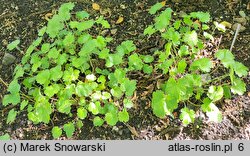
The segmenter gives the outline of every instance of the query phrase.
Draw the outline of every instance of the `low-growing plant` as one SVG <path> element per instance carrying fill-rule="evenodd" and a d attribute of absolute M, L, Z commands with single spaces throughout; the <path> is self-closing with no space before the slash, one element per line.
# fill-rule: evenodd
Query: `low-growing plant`
<path fill-rule="evenodd" d="M 240 79 L 248 74 L 248 69 L 242 63 L 235 61 L 233 53 L 226 49 L 219 49 L 214 53 L 208 51 L 208 56 L 204 56 L 201 52 L 204 52 L 206 42 L 212 41 L 214 40 L 213 35 L 209 33 L 210 27 L 208 24 L 210 21 L 210 14 L 205 12 L 192 12 L 189 14 L 181 14 L 174 12 L 169 7 L 160 12 L 154 19 L 154 23 L 148 26 L 144 31 L 144 35 L 152 36 L 159 34 L 165 43 L 164 49 L 159 49 L 153 54 L 157 61 L 154 65 L 154 72 L 160 72 L 164 75 L 165 80 L 156 91 L 153 92 L 151 105 L 154 113 L 157 117 L 163 118 L 167 115 L 174 116 L 173 112 L 180 108 L 180 118 L 183 122 L 184 126 L 194 122 L 196 115 L 195 113 L 197 109 L 201 109 L 208 116 L 211 121 L 220 122 L 222 119 L 222 114 L 217 106 L 216 107 L 217 102 L 223 98 L 231 98 L 231 93 L 241 95 L 246 91 L 246 84 Z M 162 8 L 161 3 L 156 3 L 149 11 L 150 14 L 156 14 Z M 217 29 L 224 31 L 219 25 L 218 23 L 214 22 Z M 140 70 L 142 65 L 138 66 L 136 69 Z M 224 72 L 215 72 L 217 71 L 226 71 Z M 139 64 L 140 60 L 136 62 Z"/>
<path fill-rule="evenodd" d="M 21 112 L 27 112 L 28 119 L 35 124 L 43 123 L 52 125 L 52 138 L 59 138 L 65 131 L 66 137 L 72 137 L 76 129 L 79 129 L 84 126 L 82 121 L 87 118 L 93 121 L 93 126 L 102 126 L 105 122 L 112 127 L 119 122 L 129 122 L 129 116 L 128 109 L 133 107 L 132 97 L 137 87 L 137 82 L 128 78 L 128 72 L 135 71 L 143 71 L 145 75 L 162 75 L 163 82 L 157 82 L 157 89 L 152 94 L 151 106 L 154 114 L 162 119 L 168 115 L 175 116 L 172 114 L 180 109 L 180 118 L 185 126 L 195 121 L 196 111 L 199 109 L 206 113 L 210 120 L 217 122 L 221 121 L 222 114 L 216 105 L 222 98 L 231 98 L 231 93 L 241 95 L 246 91 L 246 86 L 242 78 L 248 74 L 248 69 L 241 63 L 236 61 L 232 52 L 226 49 L 219 49 L 214 53 L 207 51 L 208 55 L 201 55 L 206 49 L 204 44 L 214 40 L 213 33 L 210 34 L 210 14 L 203 12 L 193 12 L 189 14 L 179 14 L 168 8 L 160 12 L 154 19 L 154 23 L 144 30 L 144 35 L 151 37 L 159 34 L 164 43 L 164 48 L 160 47 L 151 55 L 144 55 L 134 52 L 136 48 L 132 40 L 126 40 L 116 47 L 115 51 L 108 47 L 113 38 L 98 35 L 95 29 L 110 29 L 110 24 L 101 16 L 93 20 L 86 11 L 78 11 L 72 14 L 74 3 L 69 2 L 62 5 L 48 22 L 47 26 L 42 27 L 38 33 L 38 37 L 27 49 L 19 65 L 15 67 L 13 80 L 8 87 L 8 94 L 4 96 L 2 103 L 10 108 L 6 122 L 11 125 Z M 157 3 L 148 11 L 152 16 L 164 7 L 161 3 Z M 17 40 L 9 44 L 8 50 L 20 49 L 17 45 L 21 42 Z M 57 118 L 64 120 L 65 116 L 69 117 L 63 125 L 57 124 Z M 224 27 L 218 23 L 214 22 L 215 26 L 218 30 L 225 31 Z M 3 135 L 0 139 L 8 139 L 10 135 Z"/>
<path fill-rule="evenodd" d="M 94 126 L 100 126 L 105 122 L 113 127 L 118 122 L 128 122 L 129 116 L 127 110 L 133 106 L 131 98 L 136 88 L 136 81 L 128 79 L 126 71 L 121 68 L 124 56 L 129 54 L 136 49 L 132 41 L 128 40 L 123 42 L 117 47 L 115 52 L 111 52 L 107 45 L 113 38 L 97 35 L 98 33 L 91 34 L 90 30 L 94 31 L 97 28 L 106 29 L 110 28 L 109 23 L 102 16 L 94 20 L 90 18 L 88 13 L 84 11 L 79 11 L 73 14 L 70 14 L 74 7 L 74 3 L 65 3 L 60 7 L 58 12 L 49 20 L 47 25 L 40 29 L 38 33 L 38 37 L 28 48 L 19 65 L 15 68 L 13 81 L 9 85 L 8 90 L 8 94 L 4 96 L 3 101 L 4 107 L 10 105 L 15 106 L 8 112 L 7 123 L 12 123 L 20 112 L 27 111 L 28 119 L 35 124 L 42 123 L 48 124 L 50 123 L 54 126 L 52 129 L 52 137 L 59 138 L 62 134 L 62 130 L 66 132 L 66 137 L 72 137 L 76 128 L 80 128 L 84 125 L 80 122 L 86 118 L 93 120 Z M 64 113 L 73 119 L 69 121 L 63 125 L 56 125 L 54 119 L 59 118 Z M 15 41 L 7 48 L 12 51 L 19 42 Z"/>

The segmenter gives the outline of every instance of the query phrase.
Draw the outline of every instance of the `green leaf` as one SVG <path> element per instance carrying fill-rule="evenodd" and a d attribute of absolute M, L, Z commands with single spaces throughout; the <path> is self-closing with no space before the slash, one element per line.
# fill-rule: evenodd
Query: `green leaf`
<path fill-rule="evenodd" d="M 125 110 L 127 109 L 123 109 L 122 111 L 118 113 L 118 117 L 120 122 L 128 122 L 129 120 L 129 115 L 127 111 Z"/>
<path fill-rule="evenodd" d="M 165 97 L 164 92 L 160 90 L 156 90 L 158 91 L 153 92 L 152 103 L 153 113 L 158 117 L 162 118 L 166 116 L 166 114 L 170 113 L 169 112 L 166 106 Z"/>
<path fill-rule="evenodd" d="M 10 135 L 7 133 L 5 134 L 1 136 L 0 135 L 0 140 L 10 140 Z"/>
<path fill-rule="evenodd" d="M 77 30 L 81 32 L 89 29 L 93 26 L 95 22 L 93 21 L 95 20 L 86 20 L 88 21 L 79 22 L 79 24 L 77 26 Z"/>
<path fill-rule="evenodd" d="M 216 86 L 218 87 L 214 86 L 210 86 L 207 94 L 210 99 L 214 102 L 220 100 L 223 96 L 223 91 L 224 91 L 222 87 L 223 86 Z"/>
<path fill-rule="evenodd" d="M 81 107 L 77 109 L 77 114 L 78 118 L 83 119 L 85 119 L 87 116 L 87 110 L 84 108 Z"/>
<path fill-rule="evenodd" d="M 7 124 L 9 124 L 13 123 L 16 118 L 17 113 L 18 112 L 14 110 L 16 109 L 11 109 L 8 114 L 7 119 Z"/>
<path fill-rule="evenodd" d="M 35 104 L 35 108 L 34 113 L 37 117 L 39 120 L 39 122 L 43 122 L 47 124 L 48 124 L 50 120 L 50 116 L 52 112 L 51 104 L 43 97 L 38 97 L 42 99 L 41 100 L 39 99 Z"/>
<path fill-rule="evenodd" d="M 192 47 L 197 45 L 198 41 L 198 36 L 196 32 L 197 31 L 193 31 L 185 33 L 184 38 L 183 37 L 184 42 L 185 42 L 190 46 Z"/>
<path fill-rule="evenodd" d="M 217 107 L 217 106 L 212 103 L 211 103 L 209 107 L 210 107 L 211 111 L 206 112 L 206 114 L 209 118 L 209 121 L 212 121 L 218 123 L 222 121 L 222 114 Z"/>
<path fill-rule="evenodd" d="M 207 113 L 205 114 L 209 117 L 209 121 L 217 122 L 217 123 L 222 121 L 222 114 L 216 106 L 210 99 L 206 98 L 203 101 L 202 107 L 201 105 L 203 111 Z"/>
<path fill-rule="evenodd" d="M 24 73 L 24 69 L 21 65 L 17 65 L 14 71 L 15 74 L 14 79 L 19 79 L 17 78 L 23 77 Z"/>
<path fill-rule="evenodd" d="M 118 121 L 118 117 L 116 113 L 109 113 L 105 114 L 105 120 L 107 123 L 108 124 L 111 126 L 115 126 Z"/>
<path fill-rule="evenodd" d="M 191 71 L 199 69 L 204 72 L 210 72 L 210 70 L 212 67 L 212 63 L 210 59 L 208 58 L 202 58 L 197 60 L 196 60 L 191 64 L 190 69 Z"/>
<path fill-rule="evenodd" d="M 108 67 L 112 67 L 112 66 L 121 64 L 123 62 L 122 58 L 123 60 L 123 55 L 119 54 L 109 54 L 109 56 L 106 60 L 106 62 L 105 66 Z"/>
<path fill-rule="evenodd" d="M 58 58 L 59 54 L 59 51 L 54 47 L 51 49 L 50 50 L 48 53 L 48 58 L 53 58 L 54 59 Z"/>
<path fill-rule="evenodd" d="M 164 6 L 160 3 L 157 3 L 155 4 L 149 9 L 149 12 L 152 16 L 154 14 Z"/>
<path fill-rule="evenodd" d="M 66 135 L 69 139 L 70 138 L 72 137 L 75 130 L 75 127 L 73 123 L 71 121 L 70 123 L 64 124 L 63 128 L 66 133 Z"/>
<path fill-rule="evenodd" d="M 37 82 L 42 85 L 45 84 L 49 83 L 50 79 L 50 72 L 47 68 L 46 70 L 41 71 L 37 74 L 36 79 Z"/>
<path fill-rule="evenodd" d="M 60 99 L 59 99 L 56 104 L 57 108 L 57 109 L 59 112 L 69 114 L 71 110 L 71 106 L 72 104 L 70 100 Z"/>
<path fill-rule="evenodd" d="M 99 53 L 98 54 L 99 58 L 104 59 L 108 58 L 110 50 L 106 48 L 105 48 Z"/>
<path fill-rule="evenodd" d="M 218 58 L 224 66 L 224 67 L 228 68 L 233 62 L 234 64 L 234 55 L 231 53 L 232 52 L 226 49 L 220 49 L 222 50 L 218 50 L 215 54 L 216 58 Z"/>
<path fill-rule="evenodd" d="M 58 11 L 58 15 L 59 15 L 61 19 L 65 21 L 70 19 L 70 9 L 71 11 L 74 7 L 75 6 L 74 3 L 70 2 L 66 3 L 65 3 L 61 5 Z"/>
<path fill-rule="evenodd" d="M 48 43 L 43 43 L 41 47 L 41 53 L 43 54 L 47 53 L 50 49 L 50 44 Z"/>
<path fill-rule="evenodd" d="M 90 34 L 86 33 L 81 33 L 83 34 L 79 36 L 77 40 L 77 41 L 79 44 L 83 44 L 87 42 L 88 41 L 92 40 L 92 36 Z"/>
<path fill-rule="evenodd" d="M 67 47 L 68 46 L 70 46 L 74 43 L 75 39 L 74 34 L 70 32 L 65 36 L 65 38 L 63 40 L 63 45 Z"/>
<path fill-rule="evenodd" d="M 54 15 L 48 22 L 48 24 L 46 32 L 49 36 L 49 37 L 54 38 L 60 33 L 58 32 L 64 28 L 64 25 L 61 21 L 61 17 L 58 15 Z"/>
<path fill-rule="evenodd" d="M 225 25 L 219 23 L 215 21 L 213 22 L 216 28 L 220 31 L 225 32 L 226 30 L 226 29 Z"/>
<path fill-rule="evenodd" d="M 89 14 L 85 11 L 80 11 L 76 12 L 76 17 L 81 20 L 87 18 L 89 18 Z"/>
<path fill-rule="evenodd" d="M 79 130 L 80 129 L 83 127 L 83 122 L 80 120 L 78 120 L 76 124 L 76 126 Z"/>
<path fill-rule="evenodd" d="M 27 100 L 23 100 L 21 103 L 20 108 L 20 110 L 22 110 L 28 105 L 28 101 Z"/>
<path fill-rule="evenodd" d="M 86 75 L 86 80 L 87 80 L 91 82 L 96 80 L 96 76 L 93 74 L 90 74 Z"/>
<path fill-rule="evenodd" d="M 154 61 L 154 57 L 150 55 L 146 55 L 142 57 L 144 62 L 146 63 L 150 63 Z"/>
<path fill-rule="evenodd" d="M 61 88 L 59 84 L 53 84 L 49 86 L 46 86 L 44 92 L 46 96 L 50 98 L 59 92 Z"/>
<path fill-rule="evenodd" d="M 246 93 L 246 85 L 241 79 L 237 78 L 236 77 L 232 83 L 231 90 L 233 94 L 243 95 L 244 93 L 245 91 Z"/>
<path fill-rule="evenodd" d="M 91 85 L 92 84 L 79 82 L 78 83 L 76 87 L 76 95 L 80 96 L 78 97 L 85 96 L 86 97 L 90 95 L 91 94 L 92 94 L 93 89 Z"/>
<path fill-rule="evenodd" d="M 171 27 L 169 28 L 168 28 L 166 32 L 162 34 L 162 37 L 167 40 L 172 41 L 173 44 L 175 45 L 179 45 L 180 43 L 180 39 L 181 37 L 178 31 L 174 31 L 176 30 L 172 27 Z"/>
<path fill-rule="evenodd" d="M 123 94 L 122 89 L 120 87 L 116 86 L 111 89 L 111 93 L 114 97 L 118 98 L 122 98 L 121 97 Z"/>
<path fill-rule="evenodd" d="M 225 98 L 227 99 L 231 99 L 232 96 L 231 95 L 230 86 L 226 85 L 224 87 L 223 85 L 223 90 Z"/>
<path fill-rule="evenodd" d="M 57 126 L 54 126 L 52 129 L 52 135 L 54 139 L 59 139 L 57 138 L 61 137 L 62 133 L 62 129 Z"/>
<path fill-rule="evenodd" d="M 88 106 L 88 112 L 89 110 L 92 114 L 96 115 L 99 114 L 99 110 L 97 105 L 95 104 L 97 103 L 91 102 L 90 103 Z"/>
<path fill-rule="evenodd" d="M 118 54 L 122 55 L 131 53 L 132 51 L 136 50 L 136 47 L 133 42 L 134 41 L 128 40 L 124 41 L 120 44 L 122 45 L 119 45 L 116 49 Z"/>
<path fill-rule="evenodd" d="M 19 38 L 18 40 L 13 41 L 7 45 L 7 49 L 10 50 L 12 50 L 17 47 L 20 42 Z"/>
<path fill-rule="evenodd" d="M 232 65 L 233 68 L 235 73 L 240 77 L 245 76 L 247 76 L 248 72 L 248 68 L 241 63 L 239 62 L 234 61 L 234 63 Z"/>
<path fill-rule="evenodd" d="M 47 28 L 48 27 L 44 26 L 38 31 L 38 36 L 43 36 L 45 33 Z"/>
<path fill-rule="evenodd" d="M 103 16 L 100 16 L 96 21 L 96 23 L 103 25 L 101 26 L 107 29 L 110 28 L 110 25 L 107 20 L 104 19 Z"/>
<path fill-rule="evenodd" d="M 126 71 L 120 68 L 117 68 L 114 73 L 115 78 L 117 82 L 121 84 L 122 83 L 124 82 L 126 75 Z"/>
<path fill-rule="evenodd" d="M 125 91 L 126 96 L 132 96 L 136 88 L 136 81 L 134 80 L 129 80 L 127 77 L 124 82 L 124 83 L 121 84 L 121 88 L 124 92 Z"/>
<path fill-rule="evenodd" d="M 74 70 L 71 66 L 68 70 L 64 71 L 63 78 L 63 79 L 65 82 L 69 82 L 77 80 L 79 76 L 80 72 L 80 71 L 76 69 Z"/>
<path fill-rule="evenodd" d="M 179 73 L 184 73 L 187 66 L 187 64 L 185 60 L 186 59 L 182 59 L 182 60 L 178 62 L 178 66 L 177 71 Z"/>
<path fill-rule="evenodd" d="M 180 49 L 178 51 L 178 55 L 181 57 L 188 55 L 189 55 L 188 46 L 184 45 L 181 45 Z"/>
<path fill-rule="evenodd" d="M 156 32 L 156 30 L 153 25 L 149 25 L 145 30 L 144 28 L 144 33 L 142 34 L 146 35 L 149 35 L 150 36 Z"/>
<path fill-rule="evenodd" d="M 20 90 L 20 86 L 17 80 L 17 79 L 13 80 L 9 85 L 8 90 L 11 94 L 15 94 L 19 93 Z"/>
<path fill-rule="evenodd" d="M 206 23 L 210 21 L 210 14 L 207 12 L 192 12 L 190 15 L 194 18 L 198 18 L 201 22 Z"/>
<path fill-rule="evenodd" d="M 2 102 L 4 106 L 8 106 L 6 105 L 11 104 L 15 105 L 19 103 L 20 103 L 20 95 L 17 93 L 13 94 L 8 94 L 4 96 L 3 101 L 4 102 Z"/>
<path fill-rule="evenodd" d="M 51 80 L 56 81 L 57 81 L 63 76 L 63 72 L 61 70 L 61 66 L 59 65 L 55 67 L 50 69 L 50 76 Z"/>
<path fill-rule="evenodd" d="M 78 56 L 85 56 L 85 57 L 91 54 L 92 52 L 93 54 L 93 52 L 96 48 L 96 41 L 94 40 L 90 40 L 88 41 L 82 46 L 81 50 L 78 54 L 80 55 Z"/>
<path fill-rule="evenodd" d="M 94 126 L 102 126 L 104 122 L 104 120 L 98 116 L 94 118 L 93 121 Z"/>
<path fill-rule="evenodd" d="M 139 70 L 141 70 L 143 67 L 143 63 L 141 59 L 138 55 L 139 54 L 133 53 L 135 54 L 130 55 L 128 59 L 129 59 L 129 63 L 128 61 L 129 67 L 130 69 Z"/>
<path fill-rule="evenodd" d="M 124 107 L 128 109 L 132 108 L 134 104 L 133 103 L 130 99 L 126 98 L 123 100 L 123 103 Z"/>
<path fill-rule="evenodd" d="M 143 67 L 143 72 L 147 74 L 151 74 L 153 71 L 153 67 L 147 64 L 144 64 Z"/>
<path fill-rule="evenodd" d="M 102 92 L 102 98 L 103 100 L 107 100 L 111 98 L 111 94 L 107 92 Z"/>
<path fill-rule="evenodd" d="M 189 124 L 194 122 L 195 116 L 195 112 L 193 110 L 189 109 L 186 107 L 184 108 L 182 108 L 181 111 L 180 118 L 183 122 L 184 126 L 188 125 Z"/>
<path fill-rule="evenodd" d="M 172 13 L 173 12 L 171 8 L 167 8 L 166 10 L 162 11 L 160 15 L 159 16 L 155 18 L 155 28 L 158 30 L 166 29 L 170 22 Z"/>
<path fill-rule="evenodd" d="M 203 32 L 203 35 L 204 37 L 213 41 L 214 39 L 214 37 L 210 34 L 206 32 Z"/>

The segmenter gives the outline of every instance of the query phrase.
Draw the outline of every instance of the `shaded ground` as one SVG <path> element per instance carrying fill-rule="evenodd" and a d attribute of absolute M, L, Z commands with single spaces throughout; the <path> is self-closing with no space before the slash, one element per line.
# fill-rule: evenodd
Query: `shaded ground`
<path fill-rule="evenodd" d="M 235 97 L 231 100 L 221 102 L 220 106 L 223 112 L 223 121 L 218 124 L 208 122 L 204 114 L 200 114 L 200 119 L 188 127 L 181 127 L 181 122 L 177 119 L 168 118 L 160 120 L 153 115 L 150 108 L 150 100 L 151 96 L 148 91 L 151 86 L 143 81 L 144 77 L 139 77 L 139 89 L 135 103 L 137 108 L 131 111 L 131 119 L 127 125 L 119 124 L 112 128 L 108 126 L 99 128 L 94 127 L 91 121 L 84 121 L 84 127 L 75 134 L 73 139 L 179 139 L 177 140 L 187 139 L 250 139 L 250 82 L 250 76 L 245 80 L 247 83 L 247 94 Z M 135 41 L 140 53 L 150 53 L 155 45 L 159 45 L 159 39 L 149 40 L 141 35 L 145 27 L 153 22 L 152 17 L 148 14 L 147 9 L 158 1 L 154 0 L 102 0 L 96 1 L 102 8 L 101 12 L 92 10 L 92 2 L 88 0 L 74 0 L 78 2 L 77 9 L 84 9 L 92 15 L 98 16 L 102 13 L 112 25 L 110 32 L 100 32 L 114 37 L 114 45 L 118 44 L 127 39 L 131 39 Z M 1 5 L 0 9 L 0 61 L 6 51 L 6 45 L 17 38 L 21 39 L 21 49 L 25 49 L 36 37 L 37 31 L 40 27 L 46 23 L 45 14 L 50 13 L 61 4 L 64 0 L 45 0 L 47 1 L 31 0 L 22 1 L 16 0 L 0 0 Z M 188 3 L 175 3 L 180 0 L 170 0 L 165 4 L 176 11 L 192 12 L 193 11 L 208 11 L 214 19 L 212 20 L 233 22 L 233 17 L 239 17 L 240 9 L 250 16 L 250 10 L 247 10 L 248 0 L 239 0 L 223 1 L 219 3 L 217 0 L 206 1 L 198 0 L 189 0 Z M 51 139 L 50 131 L 53 125 L 46 126 L 44 125 L 34 125 L 26 120 L 25 112 L 19 115 L 15 123 L 11 125 L 6 125 L 2 115 L 0 119 L 0 134 L 9 133 L 13 139 Z M 250 31 L 249 22 L 245 25 L 246 29 L 240 33 L 238 37 L 233 50 L 238 59 L 250 68 Z M 14 67 L 18 63 L 22 56 L 20 52 L 16 51 L 12 53 L 17 59 L 13 65 L 7 66 L 0 64 L 0 77 L 7 85 L 11 80 Z M 229 48 L 233 38 L 234 31 L 230 30 L 223 37 L 219 48 Z M 3 82 L 0 85 L 0 100 L 6 92 L 6 87 Z M 114 24 L 119 16 L 124 16 L 124 21 L 120 24 Z M 0 102 L 0 110 L 3 108 Z"/>

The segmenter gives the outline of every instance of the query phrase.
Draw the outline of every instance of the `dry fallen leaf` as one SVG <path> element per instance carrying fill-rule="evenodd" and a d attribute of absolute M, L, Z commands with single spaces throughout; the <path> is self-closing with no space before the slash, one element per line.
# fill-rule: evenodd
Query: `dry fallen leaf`
<path fill-rule="evenodd" d="M 199 28 L 201 28 L 201 24 L 199 20 L 194 21 L 194 24 L 197 24 Z"/>
<path fill-rule="evenodd" d="M 121 16 L 120 15 L 116 22 L 116 24 L 119 24 L 123 22 L 124 18 Z"/>
<path fill-rule="evenodd" d="M 98 11 L 99 9 L 100 11 L 100 7 L 97 3 L 93 3 L 92 6 L 93 9 Z"/>
<path fill-rule="evenodd" d="M 231 28 L 232 26 L 232 24 L 226 21 L 224 21 L 219 24 L 221 24 L 228 28 Z"/>
<path fill-rule="evenodd" d="M 247 5 L 247 10 L 250 10 L 250 1 Z"/>
<path fill-rule="evenodd" d="M 47 21 L 54 15 L 52 13 L 48 13 L 44 15 L 46 16 L 44 17 Z"/>
<path fill-rule="evenodd" d="M 126 125 L 132 134 L 136 136 L 137 137 L 139 137 L 139 135 L 134 127 L 133 127 L 128 124 L 126 124 Z"/>
<path fill-rule="evenodd" d="M 166 5 L 166 1 L 162 1 L 161 3 L 163 7 L 164 6 Z"/>

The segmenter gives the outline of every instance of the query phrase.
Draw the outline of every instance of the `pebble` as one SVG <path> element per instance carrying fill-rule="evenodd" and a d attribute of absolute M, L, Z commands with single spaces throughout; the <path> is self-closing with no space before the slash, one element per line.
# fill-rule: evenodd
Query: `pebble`
<path fill-rule="evenodd" d="M 16 57 L 8 53 L 5 53 L 5 54 L 2 60 L 2 64 L 6 66 L 11 64 L 14 63 L 14 62 L 16 58 Z"/>

